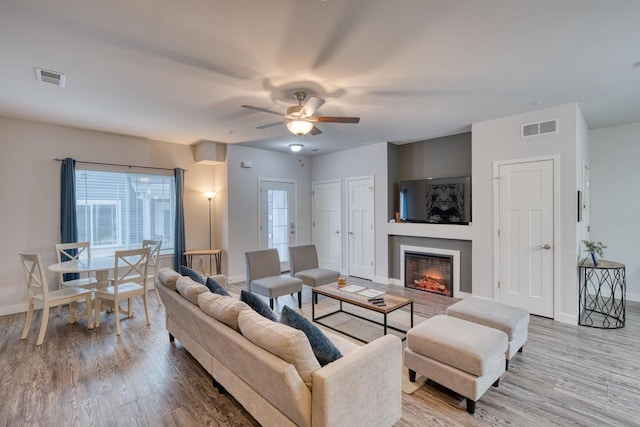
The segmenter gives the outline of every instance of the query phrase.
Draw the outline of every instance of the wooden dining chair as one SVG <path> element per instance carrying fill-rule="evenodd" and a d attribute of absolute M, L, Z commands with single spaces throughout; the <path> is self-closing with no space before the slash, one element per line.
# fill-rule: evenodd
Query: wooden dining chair
<path fill-rule="evenodd" d="M 120 336 L 120 314 L 124 314 L 128 317 L 133 317 L 133 297 L 142 295 L 143 299 L 147 325 L 150 325 L 147 297 L 148 266 L 151 249 L 148 246 L 147 248 L 119 251 L 115 252 L 114 277 L 111 281 L 111 285 L 105 288 L 98 288 L 95 292 L 95 315 L 96 319 L 95 323 L 96 327 L 100 327 L 100 318 L 101 304 L 102 300 L 113 301 L 116 325 L 116 334 Z M 119 301 L 127 300 L 127 310 L 122 309 Z"/>
<path fill-rule="evenodd" d="M 60 289 L 55 291 L 49 291 L 46 277 L 43 271 L 41 259 L 39 254 L 32 254 L 20 253 L 21 262 L 25 273 L 28 292 L 28 309 L 25 324 L 22 332 L 21 339 L 26 339 L 29 332 L 34 310 L 34 303 L 41 305 L 43 310 L 40 331 L 37 340 L 37 345 L 42 345 L 48 324 L 49 312 L 50 308 L 65 304 L 74 303 L 81 301 L 86 301 L 87 307 L 86 312 L 89 330 L 93 328 L 91 299 L 92 290 L 76 287 Z M 69 323 L 76 323 L 75 303 L 70 310 L 70 318 Z"/>
<path fill-rule="evenodd" d="M 83 255 L 91 259 L 91 250 L 89 242 L 78 242 L 74 243 L 55 244 L 55 246 L 58 263 L 73 260 L 80 259 Z M 59 288 L 66 287 L 78 287 L 93 286 L 99 283 L 95 277 L 88 277 L 69 280 L 64 280 L 64 273 L 59 273 Z"/>
<path fill-rule="evenodd" d="M 143 248 L 149 247 L 151 251 L 149 257 L 149 272 L 147 278 L 148 279 L 147 286 L 148 289 L 154 289 L 158 305 L 162 305 L 162 302 L 160 298 L 159 293 L 155 285 L 159 269 L 159 257 L 161 248 L 162 240 L 157 241 L 153 240 L 143 240 Z"/>

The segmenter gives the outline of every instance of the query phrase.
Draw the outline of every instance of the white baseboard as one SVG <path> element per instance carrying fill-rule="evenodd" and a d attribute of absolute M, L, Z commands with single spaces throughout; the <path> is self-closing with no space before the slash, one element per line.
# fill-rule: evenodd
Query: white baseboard
<path fill-rule="evenodd" d="M 626 300 L 629 301 L 636 302 L 640 302 L 640 294 L 631 293 L 627 293 L 626 296 Z"/>
<path fill-rule="evenodd" d="M 564 313 L 560 313 L 556 316 L 555 316 L 553 320 L 563 323 L 567 324 L 576 325 L 578 324 L 578 319 L 576 315 L 572 315 Z"/>
<path fill-rule="evenodd" d="M 28 310 L 28 306 L 27 303 L 20 303 L 22 304 L 18 304 L 10 306 L 0 307 L 0 316 L 26 312 Z"/>

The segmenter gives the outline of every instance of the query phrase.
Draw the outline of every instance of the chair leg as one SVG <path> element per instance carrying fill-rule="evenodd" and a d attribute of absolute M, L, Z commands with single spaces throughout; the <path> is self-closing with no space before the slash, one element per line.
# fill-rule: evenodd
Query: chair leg
<path fill-rule="evenodd" d="M 156 296 L 157 302 L 159 306 L 162 306 L 162 301 L 160 297 L 159 293 L 156 286 L 155 288 L 154 286 L 154 291 Z"/>
<path fill-rule="evenodd" d="M 270 298 L 269 302 L 270 306 L 270 307 L 273 311 L 274 307 L 273 298 Z"/>
<path fill-rule="evenodd" d="M 93 308 L 91 302 L 92 302 L 91 295 L 88 295 L 86 299 L 86 303 L 87 305 L 86 309 L 87 317 L 87 326 L 90 330 L 94 328 L 93 319 Z"/>
<path fill-rule="evenodd" d="M 146 291 L 143 295 L 143 299 L 145 312 L 146 317 L 147 325 L 150 325 L 151 324 L 149 315 L 148 304 L 148 300 Z"/>
<path fill-rule="evenodd" d="M 46 304 L 43 308 L 41 324 L 41 326 L 36 345 L 41 345 L 43 342 L 47 327 L 48 323 L 49 313 L 50 309 Z"/>
<path fill-rule="evenodd" d="M 116 332 L 116 336 L 120 336 L 120 311 L 119 309 L 115 311 Z M 117 307 L 120 307 L 119 301 L 114 301 L 114 305 Z"/>
<path fill-rule="evenodd" d="M 132 298 L 128 298 L 127 315 L 129 317 L 133 317 L 133 309 Z M 146 300 L 146 294 L 145 296 L 145 302 Z"/>
<path fill-rule="evenodd" d="M 409 369 L 409 378 L 410 382 L 415 382 L 416 380 L 416 371 Z"/>
<path fill-rule="evenodd" d="M 69 319 L 69 324 L 75 324 L 77 319 L 77 301 L 72 301 L 69 305 L 70 314 Z M 58 305 L 58 309 L 60 309 L 62 305 Z"/>
<path fill-rule="evenodd" d="M 302 307 L 302 291 L 299 291 L 298 294 L 298 304 L 300 310 Z"/>
<path fill-rule="evenodd" d="M 28 334 L 33 316 L 33 303 L 31 300 L 28 305 L 28 307 L 27 316 L 25 320 L 25 324 L 22 332 L 21 339 L 26 339 Z"/>
<path fill-rule="evenodd" d="M 95 316 L 94 327 L 97 328 L 100 326 L 100 319 L 101 299 L 96 296 L 94 300 L 95 310 Z"/>

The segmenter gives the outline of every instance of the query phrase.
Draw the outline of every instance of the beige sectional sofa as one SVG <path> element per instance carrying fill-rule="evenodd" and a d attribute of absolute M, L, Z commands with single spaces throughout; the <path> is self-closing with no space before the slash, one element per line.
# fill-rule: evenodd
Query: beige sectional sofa
<path fill-rule="evenodd" d="M 335 334 L 324 333 L 342 353 L 342 357 L 322 367 L 314 360 L 306 360 L 310 346 L 306 337 L 301 331 L 271 321 L 257 314 L 247 305 L 230 297 L 221 297 L 203 290 L 200 285 L 170 269 L 163 269 L 159 274 L 158 287 L 166 312 L 166 324 L 171 340 L 177 339 L 212 376 L 215 384 L 220 384 L 263 426 L 391 426 L 402 417 L 401 390 L 402 348 L 401 341 L 395 336 L 387 335 L 363 346 L 357 345 Z M 277 355 L 280 349 L 270 348 L 277 340 L 260 343 L 256 336 L 265 336 L 259 329 L 270 328 L 287 343 L 295 341 L 295 362 L 285 360 Z M 215 307 L 225 306 L 225 315 L 218 320 L 201 309 L 198 302 L 210 313 L 219 314 Z M 226 286 L 225 276 L 213 276 L 219 283 Z M 253 340 L 245 337 L 243 332 Z"/>

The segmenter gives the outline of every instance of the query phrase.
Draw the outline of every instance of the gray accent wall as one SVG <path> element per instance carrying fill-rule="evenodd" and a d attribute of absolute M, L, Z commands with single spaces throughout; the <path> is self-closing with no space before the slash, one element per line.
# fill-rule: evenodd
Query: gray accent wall
<path fill-rule="evenodd" d="M 421 179 L 454 177 L 471 175 L 471 132 L 459 134 L 398 146 L 398 181 Z"/>

